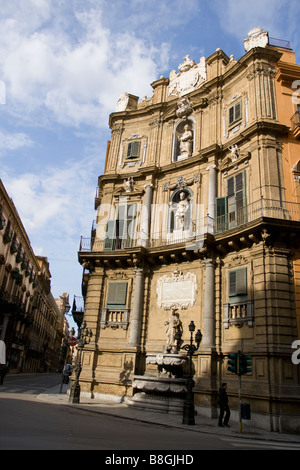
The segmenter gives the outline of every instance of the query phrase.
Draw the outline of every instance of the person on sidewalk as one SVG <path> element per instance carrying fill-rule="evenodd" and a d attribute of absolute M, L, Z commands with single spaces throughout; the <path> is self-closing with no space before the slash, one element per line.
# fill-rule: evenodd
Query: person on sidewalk
<path fill-rule="evenodd" d="M 6 363 L 6 346 L 4 342 L 5 341 L 0 340 L 0 385 L 2 385 L 6 374 L 7 374 L 8 370 L 8 367 Z"/>
<path fill-rule="evenodd" d="M 222 427 L 227 426 L 225 427 L 229 427 L 229 424 L 228 424 L 230 416 L 230 410 L 228 402 L 228 396 L 226 391 L 227 387 L 227 383 L 222 383 L 221 387 L 219 391 L 219 400 L 220 412 L 219 417 L 218 426 Z M 225 417 L 224 418 L 224 413 L 225 413 Z"/>

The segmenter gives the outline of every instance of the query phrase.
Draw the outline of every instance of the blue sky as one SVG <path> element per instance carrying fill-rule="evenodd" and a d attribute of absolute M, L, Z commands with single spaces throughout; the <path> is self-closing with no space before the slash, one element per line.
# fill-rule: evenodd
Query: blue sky
<path fill-rule="evenodd" d="M 108 125 L 109 114 L 114 111 L 119 95 L 125 91 L 141 97 L 152 95 L 151 83 L 163 75 L 168 78 L 171 70 L 176 70 L 187 53 L 198 63 L 201 56 L 209 57 L 219 47 L 228 55 L 234 54 L 237 60 L 245 53 L 243 42 L 251 28 L 261 26 L 272 37 L 290 41 L 300 64 L 300 36 L 299 32 L 300 4 L 299 0 L 238 0 L 84 0 L 0 0 L 0 80 L 5 86 L 5 96 L 0 105 L 0 177 L 17 208 L 36 254 L 46 256 L 49 260 L 52 277 L 52 292 L 55 298 L 68 291 L 71 303 L 74 295 L 80 296 L 82 269 L 76 258 L 81 234 L 89 238 L 92 222 L 95 218 L 94 201 L 98 176 L 103 173 L 106 144 L 110 137 Z"/>

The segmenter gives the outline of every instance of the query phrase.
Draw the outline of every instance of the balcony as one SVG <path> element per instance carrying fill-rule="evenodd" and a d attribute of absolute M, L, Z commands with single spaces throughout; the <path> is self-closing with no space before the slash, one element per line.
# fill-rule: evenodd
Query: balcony
<path fill-rule="evenodd" d="M 230 324 L 240 328 L 246 323 L 248 326 L 252 327 L 254 322 L 254 306 L 252 300 L 246 300 L 246 301 L 230 303 L 224 304 L 224 316 L 223 318 L 224 328 L 229 328 Z"/>
<path fill-rule="evenodd" d="M 192 222 L 191 221 L 190 228 L 183 230 L 166 230 L 152 233 L 148 240 L 144 233 L 135 231 L 131 237 L 127 234 L 121 238 L 117 236 L 110 240 L 109 249 L 108 248 L 107 238 L 105 238 L 105 227 L 103 226 L 97 228 L 98 237 L 92 238 L 87 238 L 81 237 L 79 251 L 82 252 L 95 252 L 123 250 L 140 247 L 144 247 L 149 249 L 176 244 L 187 243 L 194 243 L 198 246 L 202 241 L 205 234 L 209 233 L 214 234 L 214 226 L 213 219 L 209 217 L 206 217 Z"/>
<path fill-rule="evenodd" d="M 274 219 L 294 221 L 300 221 L 300 204 L 281 201 L 261 198 L 260 200 L 243 207 L 233 212 L 225 214 L 216 218 L 215 223 L 215 233 L 217 234 L 240 227 L 250 222 L 252 222 L 262 217 Z"/>
<path fill-rule="evenodd" d="M 83 320 L 84 312 L 84 299 L 83 297 L 75 296 L 74 297 L 72 309 L 72 315 L 74 320 L 79 328 L 80 328 L 81 325 Z"/>
<path fill-rule="evenodd" d="M 103 330 L 107 327 L 111 327 L 112 329 L 116 329 L 120 327 L 125 330 L 128 328 L 129 320 L 129 309 L 125 308 L 112 309 L 106 308 L 102 308 L 100 325 Z"/>
<path fill-rule="evenodd" d="M 261 199 L 233 212 L 228 213 L 218 217 L 214 220 L 209 217 L 204 218 L 198 221 L 193 221 L 190 229 L 180 231 L 176 230 L 170 231 L 166 230 L 152 233 L 148 240 L 142 232 L 135 232 L 132 238 L 128 236 L 125 238 L 115 237 L 109 245 L 109 250 L 107 247 L 104 226 L 97 229 L 98 237 L 92 238 L 87 238 L 81 237 L 79 249 L 79 252 L 108 252 L 123 251 L 134 248 L 143 247 L 150 249 L 183 244 L 195 250 L 201 248 L 204 240 L 208 234 L 217 235 L 242 227 L 261 218 L 300 222 L 300 204 L 296 203 L 261 198 Z"/>
<path fill-rule="evenodd" d="M 293 134 L 296 139 L 300 139 L 300 111 L 296 111 L 294 115 L 292 116 L 291 121 L 291 129 Z"/>

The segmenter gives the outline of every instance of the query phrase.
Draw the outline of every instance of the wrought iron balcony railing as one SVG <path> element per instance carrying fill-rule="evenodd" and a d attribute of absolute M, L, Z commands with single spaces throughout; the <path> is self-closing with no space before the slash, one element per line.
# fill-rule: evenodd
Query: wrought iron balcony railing
<path fill-rule="evenodd" d="M 133 236 L 117 237 L 113 238 L 110 244 L 106 244 L 105 232 L 103 229 L 95 232 L 99 235 L 94 238 L 87 238 L 81 237 L 79 251 L 82 252 L 96 252 L 122 250 L 143 246 L 147 248 L 156 248 L 186 242 L 200 246 L 206 234 L 211 234 L 215 235 L 241 227 L 262 217 L 290 221 L 300 221 L 300 204 L 275 200 L 261 198 L 260 200 L 249 204 L 239 209 L 217 217 L 213 220 L 212 218 L 208 217 L 192 222 L 189 229 L 181 230 L 168 230 L 157 232 L 151 232 L 149 239 L 141 232 L 134 231 Z"/>

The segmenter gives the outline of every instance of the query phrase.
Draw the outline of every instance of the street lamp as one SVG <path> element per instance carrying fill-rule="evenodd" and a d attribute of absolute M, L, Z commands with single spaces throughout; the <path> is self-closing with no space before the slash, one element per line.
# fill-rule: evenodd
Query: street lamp
<path fill-rule="evenodd" d="M 81 362 L 83 349 L 85 345 L 90 343 L 90 340 L 92 336 L 92 331 L 86 328 L 86 323 L 84 320 L 81 326 L 78 331 L 78 335 L 77 344 L 78 354 L 75 367 L 75 379 L 71 387 L 70 393 L 69 402 L 78 404 L 80 400 L 80 389 L 79 378 L 82 368 Z"/>
<path fill-rule="evenodd" d="M 175 338 L 177 342 L 177 347 L 178 351 L 181 349 L 186 350 L 189 358 L 189 373 L 187 383 L 187 393 L 185 403 L 184 403 L 182 424 L 195 425 L 195 418 L 194 401 L 193 388 L 195 384 L 193 378 L 192 361 L 192 357 L 199 348 L 202 338 L 202 332 L 198 329 L 195 335 L 196 346 L 193 342 L 193 334 L 195 330 L 195 326 L 193 321 L 189 324 L 190 338 L 190 343 L 183 346 L 180 345 L 181 341 L 181 336 L 182 334 L 180 330 L 176 331 Z"/>

